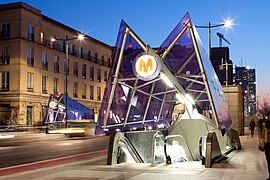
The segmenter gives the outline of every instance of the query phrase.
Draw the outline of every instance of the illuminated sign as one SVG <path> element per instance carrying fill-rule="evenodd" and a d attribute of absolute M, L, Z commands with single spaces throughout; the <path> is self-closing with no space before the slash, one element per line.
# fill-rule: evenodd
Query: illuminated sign
<path fill-rule="evenodd" d="M 49 107 L 53 109 L 56 108 L 57 104 L 56 102 L 52 101 L 49 103 Z"/>
<path fill-rule="evenodd" d="M 159 59 L 156 56 L 148 54 L 142 53 L 135 58 L 135 59 L 133 63 L 133 73 L 140 79 L 145 81 L 149 81 L 157 77 L 160 71 L 161 66 L 160 63 Z"/>

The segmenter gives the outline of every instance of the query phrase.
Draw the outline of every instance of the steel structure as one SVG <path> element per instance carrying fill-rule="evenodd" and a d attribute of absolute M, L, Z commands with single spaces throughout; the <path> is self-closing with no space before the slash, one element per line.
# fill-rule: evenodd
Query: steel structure
<path fill-rule="evenodd" d="M 206 55 L 195 27 L 192 23 L 188 13 L 184 17 L 161 45 L 159 48 L 152 48 L 141 40 L 129 26 L 122 20 L 120 27 L 115 49 L 113 63 L 105 90 L 96 130 L 96 134 L 105 133 L 111 133 L 117 131 L 127 131 L 150 128 L 169 127 L 172 123 L 172 116 L 174 108 L 177 104 L 185 104 L 185 111 L 181 119 L 201 119 L 213 127 L 221 129 L 224 134 L 231 124 L 231 120 L 220 83 L 215 73 L 210 61 Z M 134 61 L 140 53 L 149 54 L 159 58 L 161 67 L 160 72 L 156 78 L 145 81 L 139 78 L 133 72 Z M 167 85 L 162 78 L 162 74 L 168 77 L 166 81 L 170 81 L 172 86 Z"/>

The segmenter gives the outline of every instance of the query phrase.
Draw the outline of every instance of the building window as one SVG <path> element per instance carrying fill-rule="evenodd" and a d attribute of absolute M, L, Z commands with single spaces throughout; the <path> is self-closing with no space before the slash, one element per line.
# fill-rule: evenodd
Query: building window
<path fill-rule="evenodd" d="M 70 44 L 70 53 L 71 55 L 75 55 L 75 44 Z"/>
<path fill-rule="evenodd" d="M 74 62 L 73 67 L 74 71 L 73 75 L 77 77 L 78 77 L 78 62 Z"/>
<path fill-rule="evenodd" d="M 34 27 L 30 25 L 28 25 L 28 40 L 34 41 Z"/>
<path fill-rule="evenodd" d="M 98 54 L 96 52 L 94 55 L 94 63 L 97 63 L 98 61 Z"/>
<path fill-rule="evenodd" d="M 86 99 L 86 84 L 82 84 L 82 98 L 85 99 Z"/>
<path fill-rule="evenodd" d="M 27 89 L 29 92 L 33 92 L 33 82 L 34 74 L 33 73 L 29 73 L 28 71 L 27 80 Z"/>
<path fill-rule="evenodd" d="M 65 52 L 66 48 L 65 50 L 65 45 L 64 41 L 60 41 L 60 50 L 61 52 Z"/>
<path fill-rule="evenodd" d="M 101 56 L 101 64 L 103 67 L 105 63 L 104 56 Z"/>
<path fill-rule="evenodd" d="M 48 70 L 48 65 L 47 54 L 48 53 L 44 52 L 42 54 L 42 69 L 44 70 Z"/>
<path fill-rule="evenodd" d="M 100 101 L 101 101 L 101 87 L 97 87 L 97 100 Z"/>
<path fill-rule="evenodd" d="M 10 62 L 9 47 L 7 46 L 3 46 L 1 47 L 0 45 L 0 64 L 9 64 Z"/>
<path fill-rule="evenodd" d="M 40 35 L 40 43 L 43 44 L 44 44 L 44 32 L 41 32 Z"/>
<path fill-rule="evenodd" d="M 101 69 L 98 69 L 97 72 L 97 81 L 100 82 L 101 82 Z"/>
<path fill-rule="evenodd" d="M 108 62 L 107 67 L 110 67 L 111 65 L 110 61 L 112 60 L 109 58 L 108 57 L 107 64 Z"/>
<path fill-rule="evenodd" d="M 86 60 L 90 61 L 91 59 L 91 50 L 87 50 L 86 56 Z"/>
<path fill-rule="evenodd" d="M 58 87 L 59 79 L 58 78 L 54 78 L 54 95 L 58 95 Z"/>
<path fill-rule="evenodd" d="M 74 82 L 73 87 L 73 96 L 74 98 L 78 98 L 78 83 L 76 82 Z"/>
<path fill-rule="evenodd" d="M 90 85 L 90 100 L 94 100 L 94 86 L 92 85 Z"/>
<path fill-rule="evenodd" d="M 86 71 L 87 67 L 86 64 L 83 64 L 82 67 L 82 78 L 85 79 L 86 79 Z"/>
<path fill-rule="evenodd" d="M 107 71 L 104 71 L 104 82 L 107 82 Z"/>
<path fill-rule="evenodd" d="M 83 58 L 83 47 L 79 47 L 78 56 L 79 58 Z"/>
<path fill-rule="evenodd" d="M 42 92 L 43 94 L 47 94 L 47 81 L 48 77 L 46 76 L 42 76 Z"/>
<path fill-rule="evenodd" d="M 92 65 L 90 68 L 90 80 L 93 81 L 94 81 L 94 67 Z"/>
<path fill-rule="evenodd" d="M 55 73 L 59 73 L 59 56 L 54 56 L 54 71 Z"/>
<path fill-rule="evenodd" d="M 34 66 L 34 62 L 33 53 L 33 51 L 34 53 L 33 48 L 28 48 L 27 59 L 27 64 L 28 66 L 33 67 Z"/>
<path fill-rule="evenodd" d="M 10 36 L 10 23 L 5 23 L 1 25 L 1 38 L 9 38 Z"/>
<path fill-rule="evenodd" d="M 9 91 L 9 72 L 1 72 L 0 75 L 0 81 L 1 79 L 0 86 L 1 84 L 0 90 L 3 91 Z"/>

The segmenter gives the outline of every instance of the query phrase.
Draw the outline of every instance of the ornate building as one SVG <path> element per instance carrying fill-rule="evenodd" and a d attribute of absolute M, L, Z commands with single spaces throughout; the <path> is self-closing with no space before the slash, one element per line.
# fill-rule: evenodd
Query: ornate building
<path fill-rule="evenodd" d="M 69 27 L 42 14 L 41 11 L 24 3 L 20 2 L 0 5 L 0 77 L 0 124 L 38 125 L 42 123 L 43 118 L 47 108 L 48 99 L 50 94 L 60 95 L 61 93 L 65 93 L 65 80 L 68 79 L 67 84 L 67 94 L 72 98 L 97 112 L 99 111 L 107 78 L 111 64 L 112 47 L 89 36 L 85 35 L 84 40 L 80 41 L 75 39 L 81 32 Z M 68 61 L 66 61 L 66 51 L 65 42 L 68 42 Z M 59 39 L 55 41 L 50 40 L 53 38 Z M 68 69 L 68 73 L 66 77 L 66 69 Z"/>

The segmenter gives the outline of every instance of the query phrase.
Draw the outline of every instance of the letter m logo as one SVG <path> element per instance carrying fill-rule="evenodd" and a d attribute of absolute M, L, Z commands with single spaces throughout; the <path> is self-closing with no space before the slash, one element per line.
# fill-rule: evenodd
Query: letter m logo
<path fill-rule="evenodd" d="M 145 60 L 142 58 L 141 58 L 139 63 L 139 67 L 138 71 L 145 71 L 143 72 L 147 73 L 149 69 L 150 71 L 153 70 L 153 59 L 152 58 L 148 58 L 146 63 Z"/>

